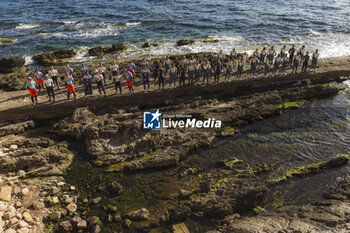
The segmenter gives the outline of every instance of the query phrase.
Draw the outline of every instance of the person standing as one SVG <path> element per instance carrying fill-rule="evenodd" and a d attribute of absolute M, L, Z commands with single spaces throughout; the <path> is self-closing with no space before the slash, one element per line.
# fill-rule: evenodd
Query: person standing
<path fill-rule="evenodd" d="M 161 85 L 163 90 L 164 90 L 165 74 L 165 70 L 161 64 L 160 65 L 158 73 L 159 91 L 161 89 Z"/>
<path fill-rule="evenodd" d="M 314 73 L 316 73 L 316 69 L 319 55 L 318 49 L 316 49 L 316 50 L 312 55 L 312 61 L 311 68 L 313 69 Z"/>
<path fill-rule="evenodd" d="M 215 62 L 215 68 L 214 79 L 214 83 L 219 83 L 219 81 L 221 73 L 222 68 L 221 61 L 219 60 Z"/>
<path fill-rule="evenodd" d="M 48 73 L 50 77 L 56 85 L 59 91 L 60 87 L 58 81 L 58 73 L 57 68 L 56 70 L 54 66 L 51 66 L 51 68 L 48 72 Z"/>
<path fill-rule="evenodd" d="M 102 74 L 101 74 L 99 70 L 95 70 L 94 75 L 94 80 L 97 84 L 97 85 L 100 95 L 102 95 L 102 91 L 106 97 L 106 91 L 105 91 L 103 82 L 104 78 Z"/>
<path fill-rule="evenodd" d="M 74 71 L 69 65 L 70 64 L 67 64 L 65 70 L 66 75 L 68 73 L 70 75 L 72 75 Z"/>
<path fill-rule="evenodd" d="M 134 93 L 134 88 L 132 84 L 133 76 L 133 75 L 130 70 L 126 69 L 124 73 L 124 76 L 126 80 L 128 88 L 129 88 L 129 93 L 132 93 L 130 92 Z"/>
<path fill-rule="evenodd" d="M 185 64 L 181 64 L 179 68 L 179 85 L 180 87 L 185 85 L 186 73 L 186 69 L 184 65 Z"/>
<path fill-rule="evenodd" d="M 103 63 L 100 63 L 98 69 L 99 74 L 101 74 L 103 78 L 102 77 L 102 81 L 104 82 L 104 85 L 106 85 L 106 76 L 105 71 L 106 73 L 106 68 Z M 103 89 L 104 91 L 104 87 L 102 87 Z"/>
<path fill-rule="evenodd" d="M 275 59 L 274 66 L 273 75 L 276 75 L 278 73 L 279 67 L 281 63 L 281 54 L 278 54 L 276 58 Z"/>
<path fill-rule="evenodd" d="M 306 73 L 307 67 L 308 67 L 308 63 L 310 58 L 309 52 L 307 51 L 303 58 L 302 72 Z"/>
<path fill-rule="evenodd" d="M 65 81 L 67 88 L 67 98 L 69 101 L 70 97 L 70 92 L 72 92 L 74 96 L 75 101 L 76 99 L 76 94 L 74 86 L 74 79 L 72 75 L 67 72 L 66 71 Z"/>
<path fill-rule="evenodd" d="M 201 63 L 200 65 L 199 60 L 197 60 L 195 66 L 195 84 L 197 85 L 199 82 L 201 74 L 202 70 L 201 72 Z"/>
<path fill-rule="evenodd" d="M 141 72 L 142 80 L 143 78 L 144 93 L 146 90 L 146 85 L 148 89 L 149 92 L 150 90 L 150 70 L 145 66 L 144 65 Z"/>
<path fill-rule="evenodd" d="M 226 64 L 226 68 L 225 81 L 226 82 L 230 81 L 230 77 L 233 70 L 233 65 L 232 60 L 228 60 Z"/>
<path fill-rule="evenodd" d="M 44 83 L 44 87 L 45 87 L 49 98 L 49 102 L 51 102 L 51 95 L 53 99 L 53 103 L 55 103 L 54 85 L 54 83 L 52 79 L 50 78 L 48 74 L 45 77 Z"/>
<path fill-rule="evenodd" d="M 26 86 L 29 91 L 30 97 L 33 105 L 38 103 L 37 96 L 37 92 L 36 88 L 37 90 L 36 84 L 30 76 L 27 81 Z M 35 98 L 35 103 L 34 101 Z"/>
<path fill-rule="evenodd" d="M 294 56 L 294 58 L 292 70 L 292 75 L 293 73 L 297 74 L 297 70 L 300 62 L 301 60 L 300 54 L 298 52 L 297 55 Z"/>
<path fill-rule="evenodd" d="M 113 80 L 115 88 L 115 92 L 116 91 L 115 93 L 116 95 L 119 88 L 120 94 L 122 94 L 121 80 L 121 76 L 118 71 L 117 74 L 116 72 L 114 76 L 113 74 Z"/>
<path fill-rule="evenodd" d="M 110 67 L 111 72 L 112 70 L 112 75 L 113 77 L 117 75 L 119 72 L 118 73 L 119 67 L 119 66 L 114 59 L 113 62 L 111 66 Z"/>
<path fill-rule="evenodd" d="M 204 84 L 206 80 L 207 85 L 209 84 L 209 80 L 210 74 L 211 66 L 208 60 L 206 59 L 203 65 L 203 84 Z"/>
<path fill-rule="evenodd" d="M 141 67 L 144 67 L 145 66 L 148 70 L 149 66 L 148 60 L 147 62 L 145 58 L 143 58 L 143 61 L 141 63 Z"/>
<path fill-rule="evenodd" d="M 158 76 L 158 71 L 160 63 L 161 62 L 157 59 L 155 59 L 153 63 L 153 74 L 154 82 L 155 82 Z"/>
<path fill-rule="evenodd" d="M 83 76 L 81 76 L 83 80 L 84 76 L 88 73 L 88 67 L 84 64 L 82 64 L 81 69 L 81 74 Z"/>
<path fill-rule="evenodd" d="M 176 87 L 177 71 L 177 66 L 176 68 L 175 63 L 172 63 L 170 67 L 170 74 L 169 89 L 171 86 L 173 82 L 174 86 L 175 87 Z"/>
<path fill-rule="evenodd" d="M 286 49 L 286 45 L 282 45 L 284 46 L 281 48 L 281 54 L 280 52 L 281 58 L 285 58 L 283 57 L 287 56 Z"/>
<path fill-rule="evenodd" d="M 88 72 L 83 76 L 83 80 L 85 88 L 84 93 L 85 91 L 85 96 L 89 95 L 87 94 L 91 94 L 92 97 L 93 95 L 92 79 L 92 78 L 89 72 Z"/>
<path fill-rule="evenodd" d="M 273 62 L 275 55 L 276 52 L 273 46 L 269 49 L 269 53 L 268 57 L 269 55 L 269 61 L 271 67 L 273 64 Z"/>
<path fill-rule="evenodd" d="M 295 50 L 295 45 L 293 44 L 291 48 L 289 50 L 289 65 L 293 66 L 293 62 L 294 56 L 296 49 Z"/>
<path fill-rule="evenodd" d="M 45 89 L 44 88 L 44 83 L 43 85 L 44 76 L 42 72 L 41 73 L 39 69 L 36 69 L 36 73 L 34 75 L 36 79 L 37 85 L 38 89 L 39 87 L 39 91 L 41 94 L 41 88 Z"/>
<path fill-rule="evenodd" d="M 167 74 L 170 69 L 171 65 L 171 61 L 169 57 L 167 55 L 165 62 L 165 76 Z"/>
<path fill-rule="evenodd" d="M 238 64 L 237 71 L 237 79 L 241 78 L 244 68 L 244 59 L 242 55 L 241 54 L 239 58 L 238 56 L 238 62 L 237 66 Z"/>
<path fill-rule="evenodd" d="M 135 75 L 136 65 L 131 61 L 130 61 L 127 66 L 127 67 L 132 74 L 133 76 L 133 84 L 135 81 Z"/>
<path fill-rule="evenodd" d="M 265 59 L 267 55 L 266 48 L 265 46 L 261 51 L 260 54 L 259 61 L 259 65 L 261 65 L 259 66 L 264 65 Z"/>
<path fill-rule="evenodd" d="M 191 84 L 192 86 L 194 82 L 194 78 L 195 68 L 194 66 L 191 61 L 188 65 L 188 75 L 189 81 Z"/>
<path fill-rule="evenodd" d="M 305 45 L 304 45 L 300 48 L 299 53 L 300 55 L 302 60 L 301 61 L 305 60 L 304 59 L 306 48 L 305 50 Z"/>
<path fill-rule="evenodd" d="M 255 78 L 255 75 L 257 67 L 257 58 L 255 54 L 254 54 L 252 58 L 251 59 L 251 67 L 250 76 L 251 78 Z"/>

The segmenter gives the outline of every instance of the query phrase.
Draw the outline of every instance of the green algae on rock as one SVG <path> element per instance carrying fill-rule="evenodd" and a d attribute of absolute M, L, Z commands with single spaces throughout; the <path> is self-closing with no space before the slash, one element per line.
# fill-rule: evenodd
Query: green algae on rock
<path fill-rule="evenodd" d="M 326 169 L 328 169 L 346 164 L 349 160 L 348 156 L 346 153 L 345 155 L 341 155 L 336 157 L 329 160 L 316 163 L 305 166 L 301 166 L 296 168 L 287 170 L 284 175 L 279 177 L 267 180 L 267 182 L 272 183 L 278 183 L 282 181 L 285 181 L 293 176 L 303 177 L 309 174 L 316 173 Z"/>

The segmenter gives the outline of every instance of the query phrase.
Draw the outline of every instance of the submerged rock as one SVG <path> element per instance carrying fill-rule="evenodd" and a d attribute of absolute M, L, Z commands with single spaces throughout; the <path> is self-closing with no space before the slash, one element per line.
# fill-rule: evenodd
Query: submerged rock
<path fill-rule="evenodd" d="M 181 40 L 177 41 L 176 45 L 177 43 L 177 46 L 181 46 L 190 44 L 194 43 L 194 40 Z"/>

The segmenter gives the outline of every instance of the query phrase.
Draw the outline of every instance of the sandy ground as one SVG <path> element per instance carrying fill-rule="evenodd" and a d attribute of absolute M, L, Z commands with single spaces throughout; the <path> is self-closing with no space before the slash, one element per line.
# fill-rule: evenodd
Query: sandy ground
<path fill-rule="evenodd" d="M 27 90 L 21 90 L 23 91 L 3 92 L 5 91 L 0 92 L 0 111 L 22 106 L 31 105 L 31 101 Z M 320 59 L 319 64 L 319 68 L 317 69 L 317 73 L 327 72 L 332 71 L 348 70 L 350 76 L 350 57 L 342 57 L 338 58 L 332 58 Z M 89 95 L 85 97 L 83 84 L 74 84 L 77 92 L 77 100 L 85 98 L 104 98 L 104 94 L 100 95 L 97 88 L 97 84 L 93 84 L 94 93 L 93 97 Z M 56 103 L 60 103 L 66 101 L 73 101 L 73 96 L 71 93 L 71 100 L 67 100 L 67 91 L 63 88 L 64 84 L 61 80 L 61 89 L 55 88 Z M 38 105 L 44 105 L 42 104 L 52 105 L 52 103 L 48 102 L 48 97 L 46 92 L 42 91 L 41 93 L 38 93 Z M 114 85 L 111 80 L 107 80 L 107 84 L 105 87 L 107 96 L 111 95 L 115 95 Z M 136 78 L 135 92 L 143 92 L 143 85 L 140 79 Z M 151 77 L 151 91 L 158 91 L 158 82 L 153 80 Z M 130 94 L 124 80 L 122 91 L 123 95 Z M 250 78 L 249 74 L 245 72 L 240 79 L 242 80 Z M 168 76 L 167 74 L 166 80 L 165 91 L 169 88 L 169 84 L 167 82 Z M 219 81 L 224 82 L 224 74 L 222 74 Z M 255 77 L 263 77 L 262 71 Z M 230 80 L 237 80 L 236 76 L 231 76 Z M 210 85 L 213 85 L 213 77 L 210 77 Z M 287 71 L 287 75 L 291 73 L 290 67 Z M 244 68 L 249 70 L 249 66 Z M 301 66 L 298 71 L 301 72 Z M 308 73 L 314 73 L 309 70 Z M 293 78 L 293 75 L 289 76 Z M 202 80 L 200 80 L 201 85 Z"/>

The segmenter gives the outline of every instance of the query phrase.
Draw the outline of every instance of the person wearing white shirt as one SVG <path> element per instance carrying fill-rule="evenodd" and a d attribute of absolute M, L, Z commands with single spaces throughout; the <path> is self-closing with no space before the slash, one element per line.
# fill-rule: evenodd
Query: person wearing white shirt
<path fill-rule="evenodd" d="M 118 74 L 119 65 L 117 64 L 115 60 L 113 60 L 113 62 L 111 66 L 110 65 L 110 69 L 112 72 L 113 77 Z"/>
<path fill-rule="evenodd" d="M 105 71 L 106 73 L 106 67 L 101 63 L 100 62 L 98 69 L 99 73 L 102 75 L 105 86 L 106 84 L 106 76 Z"/>
<path fill-rule="evenodd" d="M 104 94 L 105 96 L 106 94 L 106 92 L 104 88 L 103 81 L 104 78 L 102 74 L 98 72 L 100 71 L 96 70 L 95 71 L 94 78 L 95 82 L 96 80 L 97 86 L 99 90 L 100 95 L 101 95 L 103 90 Z"/>
<path fill-rule="evenodd" d="M 50 78 L 48 74 L 46 74 L 44 82 L 44 86 L 48 94 L 49 100 L 50 103 L 51 101 L 51 96 L 53 99 L 53 103 L 55 102 L 54 87 L 54 83 L 51 77 Z"/>
<path fill-rule="evenodd" d="M 54 66 L 51 66 L 51 68 L 48 72 L 49 76 L 56 85 L 59 90 L 60 88 L 60 87 L 58 83 L 58 73 L 57 69 L 54 68 Z"/>

